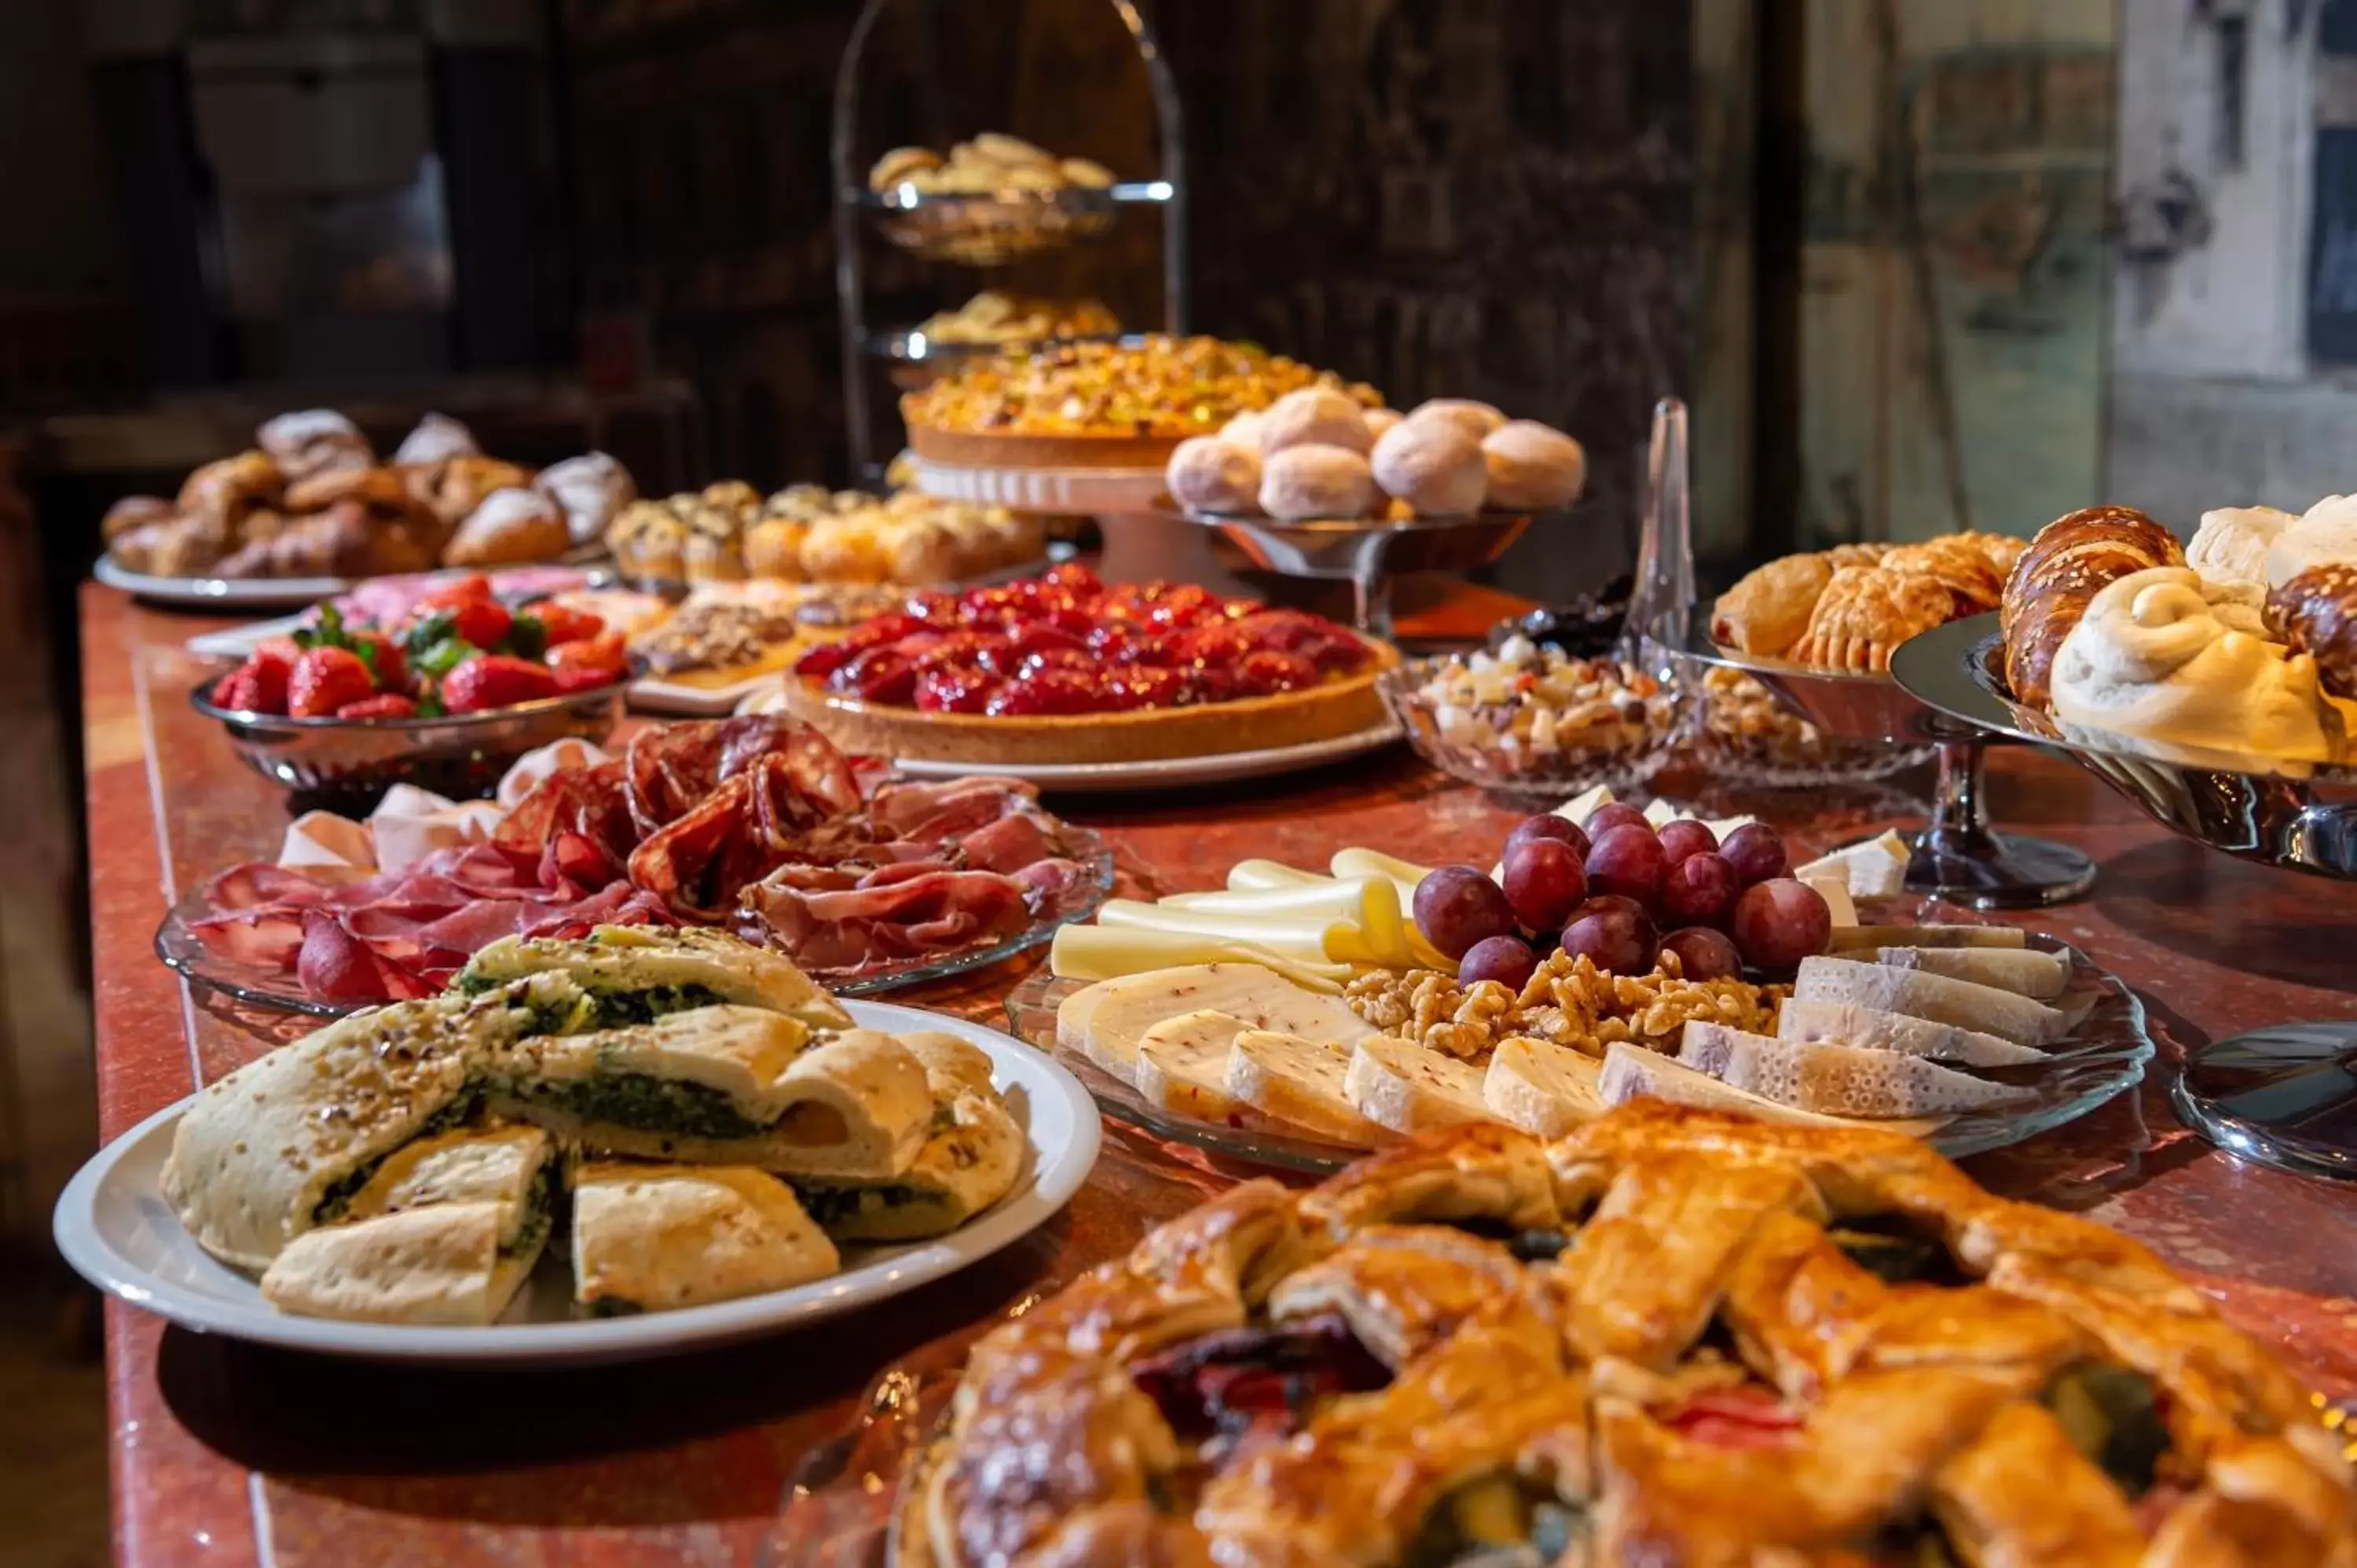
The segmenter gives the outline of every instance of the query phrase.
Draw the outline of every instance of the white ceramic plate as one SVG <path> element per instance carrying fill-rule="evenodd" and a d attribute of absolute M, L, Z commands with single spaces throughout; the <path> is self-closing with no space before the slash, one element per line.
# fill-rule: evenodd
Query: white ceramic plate
<path fill-rule="evenodd" d="M 896 770 L 909 777 L 925 779 L 954 779 L 980 773 L 1025 780 L 1049 791 L 1141 791 L 1240 781 L 1309 768 L 1386 747 L 1403 738 L 1397 724 L 1388 721 L 1352 735 L 1283 747 L 1192 757 L 1105 764 L 998 766 L 897 758 Z"/>
<path fill-rule="evenodd" d="M 716 688 L 648 677 L 633 682 L 628 689 L 630 704 L 635 709 L 659 714 L 693 716 L 725 716 L 736 711 L 740 703 L 779 682 L 780 671 L 771 670 Z"/>
<path fill-rule="evenodd" d="M 845 1248 L 845 1272 L 811 1284 L 712 1305 L 617 1318 L 572 1320 L 567 1315 L 570 1278 L 561 1235 L 503 1323 L 483 1328 L 358 1324 L 281 1315 L 265 1304 L 253 1281 L 209 1258 L 186 1232 L 159 1193 L 157 1180 L 186 1101 L 157 1113 L 111 1144 L 84 1165 L 61 1195 L 52 1223 L 56 1242 L 69 1263 L 96 1286 L 183 1326 L 307 1351 L 383 1359 L 497 1363 L 597 1362 L 633 1359 L 754 1337 L 850 1312 L 939 1278 L 1013 1243 L 1068 1203 L 1094 1164 L 1100 1139 L 1099 1111 L 1076 1078 L 1044 1054 L 984 1026 L 913 1008 L 854 1001 L 844 1004 L 859 1025 L 886 1031 L 943 1030 L 970 1041 L 991 1055 L 995 1079 L 1028 1136 L 1025 1168 L 1006 1197 L 963 1228 L 931 1241 Z"/>
<path fill-rule="evenodd" d="M 304 606 L 349 591 L 356 580 L 334 576 L 284 577 L 237 579 L 212 577 L 168 577 L 130 571 L 108 556 L 101 556 L 92 570 L 95 580 L 150 602 L 174 607 L 226 610 L 280 609 Z"/>

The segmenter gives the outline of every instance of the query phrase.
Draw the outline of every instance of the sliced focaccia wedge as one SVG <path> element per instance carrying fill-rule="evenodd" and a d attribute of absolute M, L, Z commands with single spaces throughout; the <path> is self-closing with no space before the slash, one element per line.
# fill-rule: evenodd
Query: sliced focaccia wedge
<path fill-rule="evenodd" d="M 614 1316 L 694 1306 L 806 1283 L 840 1271 L 835 1247 L 779 1177 L 747 1166 L 662 1165 L 593 1161 L 582 1164 L 574 1176 L 572 1254 L 577 1303 L 589 1316 Z"/>
<path fill-rule="evenodd" d="M 1225 1087 L 1234 1099 L 1316 1136 L 1352 1144 L 1372 1145 L 1388 1140 L 1388 1131 L 1357 1112 L 1346 1085 L 1351 1058 L 1347 1047 L 1270 1031 L 1246 1030 L 1232 1041 L 1226 1067 Z"/>
<path fill-rule="evenodd" d="M 1020 1128 L 995 1093 L 965 1089 L 936 1110 L 931 1133 L 907 1171 L 880 1182 L 799 1176 L 790 1178 L 806 1210 L 836 1240 L 845 1241 L 891 1241 L 924 1239 L 955 1230 L 999 1200 L 1014 1185 L 1021 1170 L 1025 1140 Z"/>
<path fill-rule="evenodd" d="M 389 1156 L 345 1206 L 340 1219 L 296 1237 L 274 1259 L 259 1283 L 264 1297 L 282 1311 L 313 1316 L 388 1323 L 481 1325 L 498 1320 L 542 1254 L 550 1231 L 558 1181 L 551 1139 L 537 1127 L 513 1125 L 441 1133 L 417 1141 Z"/>
<path fill-rule="evenodd" d="M 1828 1114 L 1877 1118 L 1950 1114 L 2014 1102 L 2032 1096 L 2031 1090 L 1982 1080 L 1923 1058 L 1843 1045 L 1772 1039 L 1714 1024 L 1691 1021 L 1684 1029 L 1678 1060 L 1727 1084 L 1793 1107 Z"/>
<path fill-rule="evenodd" d="M 818 1039 L 789 1015 L 724 1004 L 669 1015 L 648 1024 L 586 1035 L 524 1037 L 496 1054 L 491 1083 L 493 1108 L 542 1124 L 593 1152 L 716 1164 L 745 1164 L 777 1171 L 867 1177 L 893 1177 L 909 1167 L 928 1133 L 933 1101 L 923 1066 L 888 1034 L 855 1029 Z"/>
<path fill-rule="evenodd" d="M 562 973 L 594 998 L 592 1026 L 612 1027 L 648 1022 L 664 1015 L 720 1004 L 755 1006 L 787 1015 L 813 1029 L 848 1029 L 852 1021 L 839 1005 L 795 966 L 774 952 L 716 932 L 692 928 L 665 929 L 608 925 L 597 927 L 584 940 L 503 938 L 479 950 L 455 982 L 461 991 L 479 992 L 534 973 Z"/>
<path fill-rule="evenodd" d="M 1352 1049 L 1343 1081 L 1352 1107 L 1369 1120 L 1398 1133 L 1412 1133 L 1465 1122 L 1494 1120 L 1482 1099 L 1483 1073 L 1480 1068 L 1411 1042 L 1381 1036 L 1359 1042 Z"/>
<path fill-rule="evenodd" d="M 188 1231 L 209 1253 L 231 1265 L 259 1273 L 295 1237 L 340 1212 L 342 1201 L 367 1181 L 380 1161 L 412 1140 L 455 1123 L 468 1112 L 486 1040 L 510 1036 L 519 1026 L 519 1010 L 505 1005 L 503 995 L 473 1002 L 457 995 L 404 1003 L 356 1013 L 236 1069 L 199 1094 L 177 1124 L 160 1187 Z"/>

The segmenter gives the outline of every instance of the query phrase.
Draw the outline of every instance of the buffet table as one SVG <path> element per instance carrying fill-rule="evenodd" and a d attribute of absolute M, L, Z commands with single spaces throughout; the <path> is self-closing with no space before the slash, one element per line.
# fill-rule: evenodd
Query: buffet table
<path fill-rule="evenodd" d="M 590 1370 L 436 1372 L 306 1358 L 188 1333 L 114 1302 L 108 1310 L 118 1555 L 130 1564 L 813 1563 L 865 1562 L 893 1477 L 866 1465 L 921 1420 L 971 1334 L 1126 1247 L 1146 1229 L 1246 1174 L 1109 1122 L 1097 1170 L 1065 1215 L 986 1262 L 858 1316 L 726 1350 Z M 2101 866 L 2092 898 L 2017 919 L 2069 940 L 2139 989 L 2163 1052 L 2138 1094 L 1969 1168 L 1997 1191 L 2087 1212 L 2139 1238 L 2212 1290 L 2235 1323 L 2282 1351 L 2328 1398 L 2357 1398 L 2357 1191 L 2238 1164 L 2181 1129 L 2162 1092 L 2172 1058 L 2211 1039 L 2287 1018 L 2357 1018 L 2348 948 L 2357 937 L 2357 888 L 2247 866 L 2167 835 L 2066 762 L 2004 751 L 1990 765 L 1996 818 L 2079 847 Z M 83 589 L 85 751 L 102 1119 L 110 1137 L 307 1025 L 186 987 L 155 959 L 149 940 L 167 901 L 221 866 L 274 851 L 286 821 L 279 793 L 243 769 L 184 698 L 200 671 L 180 645 L 208 622 L 139 609 L 113 589 Z M 1216 886 L 1230 863 L 1250 855 L 1309 865 L 1354 843 L 1436 865 L 1486 852 L 1520 813 L 1429 771 L 1404 748 L 1314 774 L 1185 795 L 1060 801 L 1059 810 L 1112 840 L 1127 897 Z M 1792 793 L 1738 798 L 1814 852 L 1921 809 L 1900 796 Z M 890 997 L 995 1023 L 1028 959 Z M 1402 635 L 1473 635 L 1501 609 L 1501 596 L 1471 589 L 1401 625 Z M 1703 779 L 1664 779 L 1662 792 L 1736 806 Z"/>

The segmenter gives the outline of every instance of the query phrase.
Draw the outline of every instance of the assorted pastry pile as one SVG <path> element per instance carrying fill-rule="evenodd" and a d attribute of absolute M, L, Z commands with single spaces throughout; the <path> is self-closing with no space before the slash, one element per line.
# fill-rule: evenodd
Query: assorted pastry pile
<path fill-rule="evenodd" d="M 868 188 L 880 195 L 904 188 L 923 195 L 994 195 L 1004 192 L 1038 192 L 1066 188 L 1107 189 L 1115 182 L 1112 173 L 1100 165 L 1082 157 L 1059 157 L 1006 133 L 987 132 L 953 145 L 946 156 L 928 147 L 904 146 L 887 151 L 869 169 Z"/>
<path fill-rule="evenodd" d="M 259 1277 L 263 1297 L 286 1314 L 380 1323 L 478 1326 L 501 1320 L 552 1242 L 569 1251 L 575 1312 L 595 1317 L 683 1308 L 805 1284 L 841 1271 L 840 1244 L 917 1240 L 951 1231 L 1005 1196 L 1020 1174 L 1027 1139 L 994 1086 L 989 1056 L 952 1034 L 867 1031 L 785 960 L 718 933 L 600 925 L 576 940 L 503 939 L 479 951 L 446 993 L 357 1013 L 239 1069 L 199 1093 L 178 1122 L 160 1185 L 182 1224 L 213 1258 Z"/>
<path fill-rule="evenodd" d="M 1330 387 L 1308 387 L 1287 392 L 1263 410 L 1237 413 L 1214 434 L 1191 436 L 1171 453 L 1165 474 L 1171 496 L 1190 511 L 1222 516 L 1264 516 L 1287 521 L 1386 516 L 1400 521 L 1553 510 L 1569 505 L 1582 490 L 1586 475 L 1585 451 L 1572 437 L 1532 420 L 1510 420 L 1490 404 L 1458 399 L 1432 399 L 1404 415 Z"/>
<path fill-rule="evenodd" d="M 1751 572 L 1716 601 L 1711 624 L 1712 638 L 1723 649 L 1835 671 L 1872 672 L 1887 671 L 1892 653 L 1906 640 L 1947 622 L 1996 609 L 2025 542 L 2008 536 L 1971 532 L 1943 535 L 1913 544 L 1853 544 L 1779 558 Z"/>
<path fill-rule="evenodd" d="M 579 747 L 554 766 L 528 757 L 502 786 L 499 810 L 454 826 L 414 857 L 390 862 L 366 835 L 328 829 L 347 847 L 340 863 L 241 865 L 213 878 L 205 894 L 213 912 L 192 922 L 193 934 L 220 960 L 296 983 L 311 1002 L 354 1005 L 430 995 L 486 946 L 504 938 L 578 937 L 597 925 L 726 929 L 823 978 L 844 983 L 1008 941 L 1094 908 L 1108 871 L 1089 836 L 1041 810 L 1029 785 L 982 776 L 936 785 L 893 780 L 875 758 L 844 757 L 815 730 L 782 716 L 758 715 L 641 729 L 616 759 Z"/>
<path fill-rule="evenodd" d="M 2167 528 L 2133 508 L 2100 507 L 2072 513 L 2041 530 L 2006 584 L 2000 617 L 2006 682 L 2017 703 L 2050 714 L 2068 736 L 2128 740 L 2157 754 L 2194 760 L 2330 763 L 2349 760 L 2357 700 L 2357 503 L 2331 497 L 2300 519 L 2260 508 L 2207 512 L 2190 547 L 2181 548 Z"/>
<path fill-rule="evenodd" d="M 957 582 L 1038 560 L 1044 549 L 1039 519 L 935 498 L 905 489 L 884 497 L 801 484 L 765 499 L 742 481 L 726 481 L 659 500 L 640 501 L 622 510 L 604 535 L 621 573 L 638 582 L 697 585 L 762 580 L 833 584 L 918 585 Z"/>
<path fill-rule="evenodd" d="M 551 597 L 512 610 L 496 596 L 487 576 L 472 574 L 415 597 L 399 618 L 382 628 L 349 620 L 334 602 L 317 607 L 309 625 L 285 639 L 267 639 L 210 690 L 211 704 L 231 714 L 367 723 L 477 714 L 612 687 L 630 673 L 622 633 L 608 630 L 600 618 Z"/>
<path fill-rule="evenodd" d="M 1121 330 L 1118 320 L 1108 307 L 1094 298 L 1069 301 L 987 290 L 978 293 L 956 310 L 939 312 L 912 329 L 932 343 L 1004 349 L 1068 338 L 1114 336 Z"/>
<path fill-rule="evenodd" d="M 1884 1132 L 1784 1125 L 1652 1101 L 1620 1108 L 1550 1142 L 1500 1126 L 1455 1127 L 1361 1162 L 1306 1193 L 1255 1180 L 1211 1199 L 997 1328 L 974 1346 L 942 1434 L 903 1477 L 891 1538 L 896 1568 L 1078 1564 L 1722 1565 L 2117 1567 L 2233 1563 L 2348 1568 L 2357 1533 L 2348 1468 L 2298 1379 L 2143 1247 L 2086 1219 L 1993 1197 L 1919 1143 Z"/>
<path fill-rule="evenodd" d="M 1062 997 L 1054 1026 L 1058 1044 L 1126 1084 L 1162 1117 L 1360 1148 L 1459 1122 L 1500 1121 L 1550 1137 L 1645 1095 L 1808 1126 L 1879 1125 L 1926 1135 L 1962 1115 L 2018 1106 L 2037 1097 L 2032 1079 L 1985 1074 L 2043 1065 L 2084 1015 L 2068 958 L 2031 949 L 2017 928 L 1860 924 L 1857 902 L 1898 892 L 1907 852 L 1889 838 L 1793 870 L 1774 830 L 1745 820 L 1714 824 L 1618 804 L 1600 792 L 1515 828 L 1498 868 L 1414 866 L 1366 849 L 1341 852 L 1325 878 L 1263 861 L 1239 864 L 1222 891 L 1103 905 L 1093 924 L 1060 930 L 1050 958 L 1057 976 L 1090 983 Z"/>
<path fill-rule="evenodd" d="M 952 594 L 923 594 L 800 657 L 785 684 L 783 706 L 848 748 L 896 757 L 1014 765 L 1103 762 L 1209 755 L 1298 744 L 1361 732 L 1383 719 L 1374 675 L 1398 657 L 1391 649 L 1315 616 L 1216 596 L 1197 585 L 1103 585 L 1083 567 L 1066 564 L 1037 578 Z"/>
<path fill-rule="evenodd" d="M 611 518 L 637 495 L 630 475 L 612 457 L 594 452 L 538 472 L 481 455 L 463 424 L 430 413 L 382 464 L 359 429 L 338 413 L 316 410 L 281 415 L 259 427 L 255 449 L 207 465 L 190 475 L 175 500 L 131 496 L 112 507 L 102 526 L 110 554 L 125 570 L 167 577 L 359 576 L 544 561 L 602 537 Z"/>

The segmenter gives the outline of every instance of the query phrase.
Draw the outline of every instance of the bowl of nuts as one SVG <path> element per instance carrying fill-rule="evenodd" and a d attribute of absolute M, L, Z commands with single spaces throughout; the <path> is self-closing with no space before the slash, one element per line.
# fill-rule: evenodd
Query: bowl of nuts
<path fill-rule="evenodd" d="M 1848 737 L 1824 732 L 1756 677 L 1738 669 L 1713 665 L 1701 671 L 1692 734 L 1695 753 L 1714 773 L 1762 786 L 1793 788 L 1876 781 L 1925 762 L 1933 756 L 1933 746 Z"/>
<path fill-rule="evenodd" d="M 1577 658 L 1515 635 L 1494 650 L 1409 660 L 1379 679 L 1378 689 L 1420 756 L 1437 769 L 1463 781 L 1506 793 L 1563 797 L 1599 785 L 1623 790 L 1645 782 L 1671 757 L 1690 727 L 1691 702 L 1674 686 L 1620 657 Z"/>

